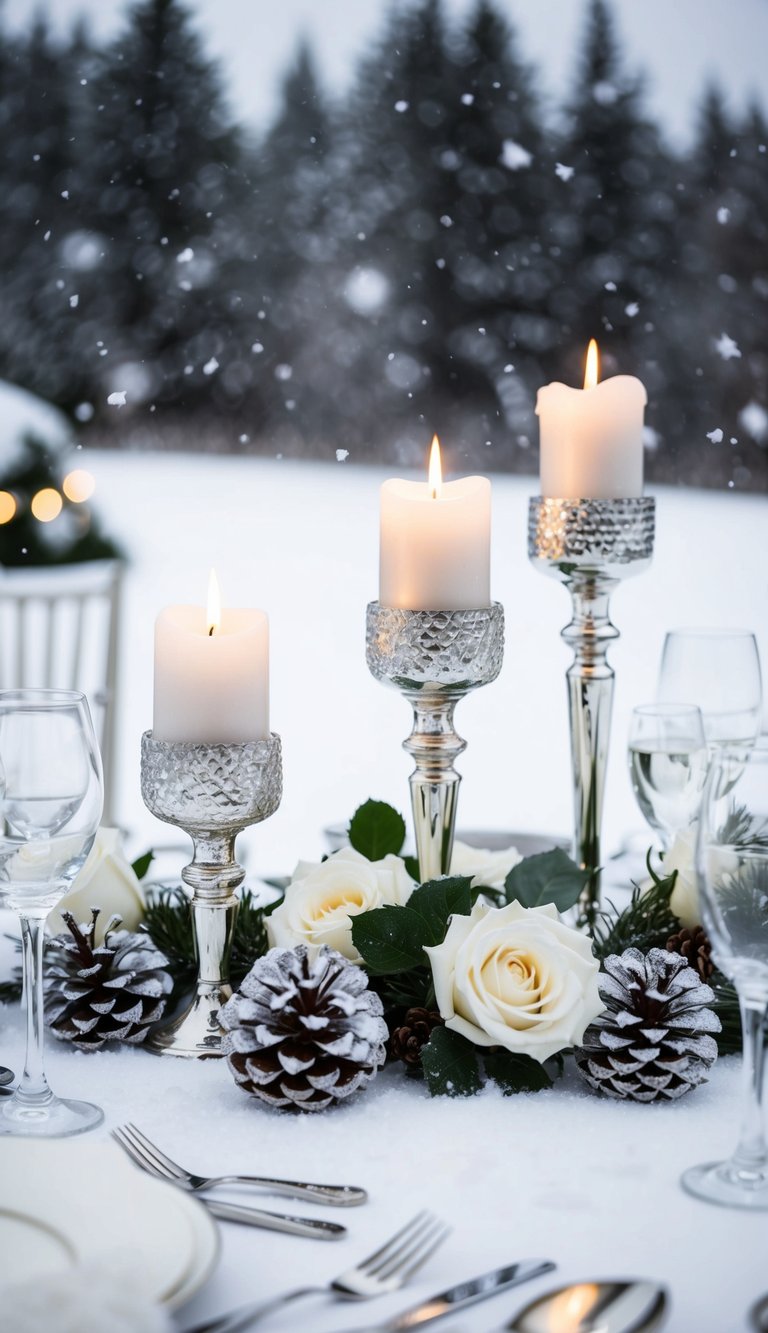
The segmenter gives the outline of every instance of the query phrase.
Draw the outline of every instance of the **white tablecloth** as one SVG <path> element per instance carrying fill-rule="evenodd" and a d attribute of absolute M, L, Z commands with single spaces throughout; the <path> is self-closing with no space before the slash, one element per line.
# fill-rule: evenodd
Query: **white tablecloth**
<path fill-rule="evenodd" d="M 332 1306 L 321 1298 L 301 1302 L 263 1327 L 321 1333 L 361 1326 L 473 1274 L 525 1257 L 550 1257 L 558 1272 L 468 1311 L 443 1325 L 448 1330 L 488 1330 L 501 1326 L 530 1298 L 562 1281 L 617 1276 L 649 1276 L 667 1283 L 673 1299 L 669 1333 L 733 1333 L 747 1328 L 746 1309 L 768 1286 L 768 1214 L 748 1214 L 701 1203 L 684 1194 L 677 1181 L 683 1167 L 724 1156 L 733 1145 L 739 1113 L 739 1058 L 720 1060 L 709 1083 L 677 1103 L 657 1106 L 619 1105 L 597 1099 L 571 1074 L 551 1093 L 504 1098 L 492 1087 L 470 1100 L 429 1099 L 422 1085 L 387 1071 L 354 1103 L 319 1115 L 291 1116 L 268 1111 L 237 1089 L 223 1061 L 188 1062 L 127 1048 L 86 1055 L 49 1041 L 49 1074 L 56 1092 L 93 1099 L 105 1108 L 106 1122 L 93 1136 L 131 1119 L 184 1164 L 204 1173 L 239 1171 L 363 1185 L 371 1192 L 367 1207 L 333 1210 L 259 1196 L 261 1204 L 274 1210 L 328 1216 L 349 1226 L 348 1239 L 329 1243 L 286 1237 L 223 1222 L 221 1264 L 204 1289 L 176 1319 L 181 1329 L 243 1301 L 269 1296 L 293 1285 L 325 1281 L 365 1255 L 423 1206 L 451 1222 L 453 1234 L 407 1291 L 366 1306 Z M 1 1060 L 20 1068 L 23 1043 L 20 1016 L 15 1008 L 2 1014 Z M 244 1191 L 222 1191 L 222 1197 L 244 1198 Z"/>

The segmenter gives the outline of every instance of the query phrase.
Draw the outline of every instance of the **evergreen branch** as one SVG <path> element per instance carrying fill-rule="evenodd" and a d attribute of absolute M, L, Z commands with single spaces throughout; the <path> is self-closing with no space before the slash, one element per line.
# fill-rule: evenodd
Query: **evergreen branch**
<path fill-rule="evenodd" d="M 620 914 L 611 903 L 612 912 L 600 912 L 593 925 L 592 932 L 595 955 L 601 960 L 612 954 L 620 954 L 627 948 L 636 947 L 644 951 L 654 947 L 665 947 L 667 939 L 679 929 L 679 923 L 670 906 L 670 901 L 677 877 L 677 870 L 665 878 L 657 875 L 648 861 L 648 866 L 653 882 L 647 892 L 634 883 L 631 901 Z"/>
<path fill-rule="evenodd" d="M 169 969 L 174 981 L 174 998 L 193 988 L 198 970 L 189 899 L 182 888 L 149 889 L 143 928 L 169 960 Z M 230 959 L 230 979 L 234 988 L 238 987 L 255 961 L 268 950 L 268 942 L 265 920 L 273 905 L 262 907 L 254 905 L 252 892 L 246 889 L 241 897 L 234 927 Z"/>

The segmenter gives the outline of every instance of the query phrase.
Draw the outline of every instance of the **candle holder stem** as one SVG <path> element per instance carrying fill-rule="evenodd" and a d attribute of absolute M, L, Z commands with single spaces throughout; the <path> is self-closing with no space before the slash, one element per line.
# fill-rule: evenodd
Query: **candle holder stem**
<path fill-rule="evenodd" d="M 609 618 L 609 597 L 618 580 L 576 570 L 567 583 L 572 598 L 573 618 L 560 635 L 573 650 L 574 660 L 566 674 L 569 703 L 576 840 L 575 855 L 581 867 L 589 873 L 580 901 L 581 914 L 591 921 L 599 904 L 601 854 L 600 839 L 614 687 L 614 673 L 607 660 L 608 645 L 620 635 Z"/>
<path fill-rule="evenodd" d="M 416 767 L 409 780 L 417 854 L 422 883 L 448 872 L 451 860 L 461 775 L 454 769 L 454 761 L 466 747 L 466 743 L 455 731 L 453 719 L 455 707 L 461 694 L 436 692 L 407 695 L 413 707 L 414 723 L 411 734 L 402 745 L 414 759 Z"/>

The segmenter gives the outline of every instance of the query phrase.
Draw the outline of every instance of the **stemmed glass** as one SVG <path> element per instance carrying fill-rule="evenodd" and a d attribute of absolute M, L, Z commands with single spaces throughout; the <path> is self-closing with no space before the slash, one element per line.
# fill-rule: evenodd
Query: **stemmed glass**
<path fill-rule="evenodd" d="M 43 943 L 45 918 L 73 883 L 89 852 L 101 817 L 103 794 L 101 759 L 86 698 L 78 692 L 47 690 L 0 691 L 0 891 L 4 903 L 18 914 L 21 926 L 27 1022 L 27 1043 L 24 1071 L 16 1093 L 0 1105 L 0 1133 L 42 1137 L 77 1134 L 99 1123 L 104 1116 L 100 1108 L 84 1102 L 60 1100 L 52 1092 L 45 1077 L 43 1050 Z"/>
<path fill-rule="evenodd" d="M 665 638 L 657 695 L 659 702 L 687 701 L 698 706 L 703 716 L 706 739 L 710 747 L 753 741 L 759 733 L 762 702 L 760 661 L 754 633 L 743 630 L 711 629 L 690 629 L 670 631 Z"/>
<path fill-rule="evenodd" d="M 733 983 L 739 995 L 744 1043 L 744 1106 L 740 1138 L 733 1156 L 727 1161 L 696 1166 L 683 1173 L 682 1184 L 690 1193 L 712 1202 L 751 1209 L 768 1209 L 768 1148 L 765 1137 L 762 1108 L 764 1047 L 763 1026 L 768 1004 L 768 737 L 751 746 L 719 747 L 713 755 L 702 800 L 696 849 L 696 866 L 704 925 L 712 942 L 714 961 Z"/>
<path fill-rule="evenodd" d="M 631 781 L 640 810 L 647 821 L 660 835 L 664 850 L 668 850 L 677 833 L 690 826 L 697 816 L 707 770 L 708 758 L 701 711 L 694 705 L 666 703 L 642 705 L 633 709 L 630 727 L 628 755 Z"/>

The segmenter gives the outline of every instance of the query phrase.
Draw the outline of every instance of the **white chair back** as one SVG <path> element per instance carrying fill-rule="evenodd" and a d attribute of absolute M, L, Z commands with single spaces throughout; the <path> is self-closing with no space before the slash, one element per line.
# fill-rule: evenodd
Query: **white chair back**
<path fill-rule="evenodd" d="M 52 688 L 81 690 L 88 697 L 102 753 L 105 789 L 103 824 L 114 824 L 114 772 L 116 725 L 115 700 L 116 696 L 122 561 L 93 561 L 76 565 L 21 569 L 0 569 L 0 688 Z"/>

